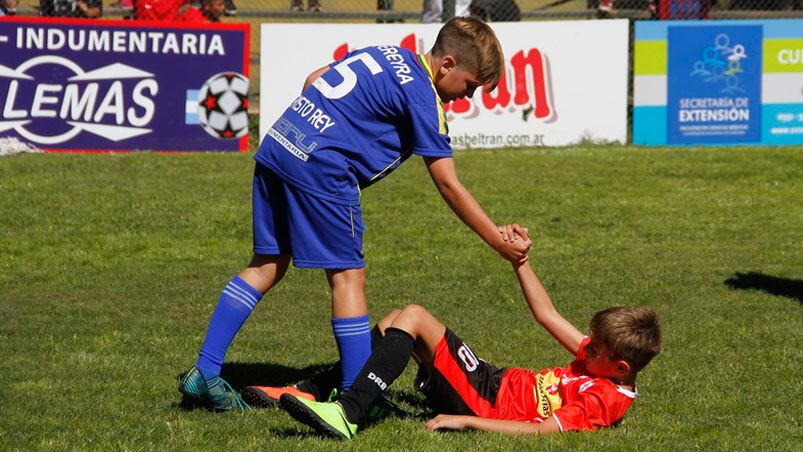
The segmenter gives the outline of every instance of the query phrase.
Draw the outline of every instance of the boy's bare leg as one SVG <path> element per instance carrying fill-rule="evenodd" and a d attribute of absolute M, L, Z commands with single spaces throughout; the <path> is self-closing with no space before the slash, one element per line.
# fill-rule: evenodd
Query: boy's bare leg
<path fill-rule="evenodd" d="M 290 255 L 261 255 L 255 254 L 246 268 L 239 273 L 239 277 L 263 294 L 267 292 L 279 282 L 285 275 L 289 265 L 290 259 Z"/>
<path fill-rule="evenodd" d="M 327 435 L 339 438 L 351 438 L 360 424 L 370 417 L 371 408 L 387 389 L 401 374 L 412 356 L 429 368 L 432 368 L 436 346 L 445 333 L 446 327 L 422 307 L 415 305 L 408 305 L 404 309 L 393 311 L 379 322 L 378 326 L 383 329 L 384 337 L 377 346 L 355 379 L 351 389 L 343 393 L 337 403 L 319 403 L 307 401 L 289 394 L 281 395 L 281 404 L 291 416 Z"/>
<path fill-rule="evenodd" d="M 395 318 L 403 311 L 400 309 L 395 309 L 389 313 L 379 321 L 377 322 L 377 326 L 382 334 L 384 334 L 386 328 L 390 327 Z"/>
<path fill-rule="evenodd" d="M 413 356 L 416 362 L 425 366 L 431 372 L 434 360 L 435 350 L 437 345 L 445 333 L 446 327 L 432 314 L 422 307 L 418 305 L 411 304 L 406 306 L 403 310 L 394 312 L 398 312 L 387 327 L 393 327 L 407 332 L 414 340 L 414 349 Z M 380 321 L 380 327 L 384 331 Z"/>
<path fill-rule="evenodd" d="M 367 414 L 371 406 L 398 377 L 403 371 L 411 356 L 430 370 L 432 369 L 436 346 L 445 333 L 446 327 L 422 307 L 417 305 L 409 305 L 399 311 L 393 311 L 379 322 L 380 329 L 384 327 L 385 336 L 373 352 L 355 379 L 350 391 L 346 391 L 339 401 L 350 421 L 358 424 Z"/>
<path fill-rule="evenodd" d="M 326 270 L 326 274 L 332 293 L 332 311 L 333 317 L 354 317 L 366 315 L 368 311 L 365 296 L 365 268 L 359 269 L 333 270 Z"/>
<path fill-rule="evenodd" d="M 264 255 L 254 255 L 248 266 L 230 280 L 223 289 L 210 319 L 205 338 L 195 365 L 180 376 L 179 391 L 186 396 L 200 400 L 210 408 L 217 410 L 228 410 L 234 408 L 243 408 L 247 406 L 219 375 L 230 344 L 265 293 L 282 279 L 287 269 L 290 259 L 289 255 L 268 256 Z"/>

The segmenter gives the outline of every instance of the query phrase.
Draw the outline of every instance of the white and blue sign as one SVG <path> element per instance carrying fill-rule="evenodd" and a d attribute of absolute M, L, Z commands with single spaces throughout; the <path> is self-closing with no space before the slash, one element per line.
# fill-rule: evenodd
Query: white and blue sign
<path fill-rule="evenodd" d="M 668 31 L 668 144 L 758 142 L 761 138 L 761 26 L 729 26 L 713 28 L 670 27 Z"/>
<path fill-rule="evenodd" d="M 775 20 L 752 20 L 636 22 L 635 39 L 633 110 L 633 140 L 635 144 L 666 145 L 803 144 L 803 19 L 779 19 Z"/>

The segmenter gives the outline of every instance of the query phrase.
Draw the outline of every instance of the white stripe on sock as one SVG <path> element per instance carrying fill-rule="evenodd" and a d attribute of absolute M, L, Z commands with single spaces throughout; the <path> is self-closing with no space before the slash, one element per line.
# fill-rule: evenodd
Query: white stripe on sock
<path fill-rule="evenodd" d="M 251 310 L 253 310 L 255 306 L 255 302 L 254 304 L 249 303 L 249 301 L 245 299 L 238 294 L 230 291 L 227 288 L 223 290 L 223 293 L 228 295 L 235 300 L 243 304 Z"/>
<path fill-rule="evenodd" d="M 255 303 L 259 301 L 259 298 L 256 297 L 251 293 L 244 289 L 237 286 L 232 283 L 230 283 L 227 287 L 234 289 L 236 292 L 240 293 L 244 296 L 251 300 Z"/>
<path fill-rule="evenodd" d="M 342 333 L 359 332 L 367 332 L 371 330 L 367 324 L 366 325 L 362 325 L 346 327 L 334 327 L 333 330 L 335 333 L 339 333 L 344 332 Z"/>
<path fill-rule="evenodd" d="M 358 332 L 346 333 L 337 332 L 336 335 L 338 337 L 345 337 L 361 335 L 368 333 L 369 331 L 367 328 L 366 330 Z"/>

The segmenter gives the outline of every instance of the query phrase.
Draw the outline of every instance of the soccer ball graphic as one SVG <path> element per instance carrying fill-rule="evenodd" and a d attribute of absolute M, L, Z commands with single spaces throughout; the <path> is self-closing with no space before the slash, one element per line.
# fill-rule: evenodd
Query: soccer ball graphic
<path fill-rule="evenodd" d="M 214 75 L 205 82 L 198 94 L 198 104 L 197 111 L 199 122 L 206 132 L 217 138 L 224 139 L 235 139 L 248 134 L 248 118 L 247 113 L 249 80 L 239 73 L 225 72 Z"/>

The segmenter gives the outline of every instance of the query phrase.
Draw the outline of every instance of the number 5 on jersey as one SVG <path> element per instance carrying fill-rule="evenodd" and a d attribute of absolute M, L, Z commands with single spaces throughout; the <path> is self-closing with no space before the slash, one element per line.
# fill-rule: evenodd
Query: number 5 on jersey
<path fill-rule="evenodd" d="M 339 84 L 332 86 L 320 76 L 311 84 L 321 92 L 323 96 L 329 99 L 339 99 L 343 97 L 353 90 L 357 82 L 357 76 L 350 66 L 353 63 L 360 61 L 368 68 L 373 76 L 380 73 L 384 70 L 371 55 L 367 53 L 362 53 L 352 56 L 342 61 L 332 68 L 344 78 Z"/>

